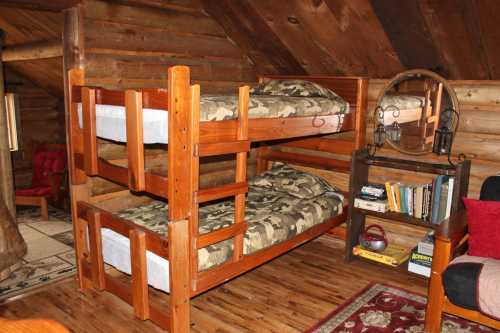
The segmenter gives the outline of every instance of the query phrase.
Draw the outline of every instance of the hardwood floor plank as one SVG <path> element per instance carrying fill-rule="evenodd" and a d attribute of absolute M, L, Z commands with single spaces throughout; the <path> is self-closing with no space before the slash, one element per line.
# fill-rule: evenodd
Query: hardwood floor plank
<path fill-rule="evenodd" d="M 373 281 L 383 282 L 419 293 L 426 293 L 426 281 L 391 269 L 360 261 L 355 261 L 350 264 L 343 263 L 343 243 L 323 236 L 260 267 L 240 277 L 234 279 L 193 299 L 191 303 L 191 332 L 225 333 L 248 332 L 267 332 L 294 333 L 303 332 Z M 0 316 L 15 319 L 41 317 L 55 319 L 76 333 L 147 332 L 155 333 L 164 331 L 150 322 L 134 319 L 133 308 L 111 294 L 89 291 L 83 294 L 77 291 L 77 284 L 72 278 L 52 285 L 40 292 L 0 306 Z M 151 299 L 157 305 L 162 303 L 167 311 L 168 295 L 150 288 Z M 120 273 L 113 273 L 125 279 L 130 278 Z"/>

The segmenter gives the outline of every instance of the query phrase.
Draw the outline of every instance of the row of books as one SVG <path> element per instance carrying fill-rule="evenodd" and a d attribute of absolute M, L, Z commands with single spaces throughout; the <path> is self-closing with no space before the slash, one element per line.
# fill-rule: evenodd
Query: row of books
<path fill-rule="evenodd" d="M 407 214 L 416 218 L 436 224 L 449 217 L 451 212 L 452 200 L 454 184 L 454 178 L 444 175 L 439 175 L 434 179 L 432 183 L 427 184 L 411 185 L 399 183 L 385 183 L 388 206 L 390 211 Z"/>

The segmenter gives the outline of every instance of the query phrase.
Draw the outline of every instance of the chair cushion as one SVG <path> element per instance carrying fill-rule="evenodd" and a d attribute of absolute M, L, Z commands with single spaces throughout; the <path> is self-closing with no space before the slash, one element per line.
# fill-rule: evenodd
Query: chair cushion
<path fill-rule="evenodd" d="M 16 189 L 15 193 L 17 197 L 18 196 L 44 196 L 52 194 L 52 191 L 50 186 L 40 186 L 38 187 L 22 189 Z"/>
<path fill-rule="evenodd" d="M 464 202 L 467 212 L 469 231 L 469 250 L 468 254 L 472 256 L 491 257 L 491 258 L 500 259 L 500 202 L 494 201 L 483 201 L 464 198 Z"/>
<path fill-rule="evenodd" d="M 456 258 L 451 262 L 443 274 L 443 285 L 446 295 L 450 302 L 458 306 L 472 310 L 478 311 L 492 318 L 500 318 L 500 260 L 489 258 L 465 255 Z"/>
<path fill-rule="evenodd" d="M 33 163 L 34 172 L 32 182 L 32 187 L 51 186 L 49 176 L 52 173 L 60 173 L 64 171 L 66 167 L 66 155 L 64 151 L 50 151 L 40 150 L 35 153 Z M 60 186 L 60 177 L 55 177 L 56 187 Z"/>

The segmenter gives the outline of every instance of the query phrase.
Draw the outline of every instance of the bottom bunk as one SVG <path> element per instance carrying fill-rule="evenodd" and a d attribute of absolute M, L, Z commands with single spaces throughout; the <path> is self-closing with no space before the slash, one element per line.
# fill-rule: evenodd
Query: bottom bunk
<path fill-rule="evenodd" d="M 245 220 L 247 227 L 244 237 L 243 254 L 249 255 L 291 239 L 309 229 L 342 214 L 344 210 L 344 198 L 342 193 L 321 178 L 298 170 L 281 163 L 275 163 L 272 169 L 249 181 L 249 191 L 246 199 Z M 129 229 L 136 226 L 159 239 L 167 240 L 167 226 L 168 204 L 162 201 L 145 198 L 132 207 L 106 213 L 107 220 L 117 218 L 118 223 L 127 221 Z M 121 224 L 117 231 L 104 223 L 101 230 L 103 259 L 107 263 L 126 273 L 131 273 L 130 242 Z M 234 200 L 224 200 L 201 205 L 199 211 L 199 234 L 204 235 L 230 226 L 234 220 Z M 232 256 L 233 240 L 229 239 L 198 250 L 198 271 L 204 271 L 224 263 Z M 147 255 L 149 285 L 168 292 L 168 259 L 149 251 Z M 83 218 L 87 218 L 85 212 L 90 205 L 81 202 L 80 212 Z M 95 206 L 106 208 L 106 202 L 99 202 Z"/>
<path fill-rule="evenodd" d="M 249 190 L 246 201 L 245 220 L 247 227 L 244 237 L 244 255 L 252 254 L 288 240 L 319 224 L 343 213 L 343 195 L 337 190 L 319 177 L 302 172 L 280 163 L 275 163 L 273 168 L 249 182 Z M 156 200 L 149 203 L 118 211 L 113 214 L 164 237 L 167 236 L 167 217 L 168 203 Z M 102 241 L 102 253 L 104 261 L 127 274 L 131 274 L 130 242 L 128 238 L 109 228 L 101 229 Z M 206 234 L 230 226 L 234 220 L 234 200 L 226 200 L 201 206 L 199 212 L 199 234 Z M 204 271 L 227 262 L 232 256 L 233 240 L 229 239 L 198 250 L 198 271 Z M 149 285 L 169 293 L 169 260 L 147 250 L 147 277 Z"/>
<path fill-rule="evenodd" d="M 271 169 L 249 181 L 249 190 L 246 196 L 245 218 L 243 222 L 235 223 L 235 200 L 220 200 L 200 205 L 197 233 L 192 219 L 167 222 L 168 204 L 145 195 L 139 195 L 123 190 L 119 195 L 108 200 L 100 200 L 101 196 L 77 202 L 77 217 L 75 227 L 75 238 L 80 283 L 81 288 L 93 288 L 111 292 L 133 306 L 135 315 L 141 320 L 150 319 L 163 328 L 178 332 L 176 325 L 185 325 L 187 321 L 180 321 L 177 310 L 182 308 L 189 317 L 189 300 L 205 291 L 258 266 L 324 233 L 346 221 L 347 214 L 343 194 L 320 177 L 297 170 L 282 163 L 275 163 Z M 157 290 L 169 293 L 169 312 L 162 306 L 151 304 L 150 293 Z M 129 283 L 105 271 L 105 262 L 130 276 Z M 242 256 L 234 256 L 237 245 L 242 249 Z M 184 296 L 179 297 L 179 290 L 183 290 Z M 190 248 L 190 243 L 197 248 Z"/>

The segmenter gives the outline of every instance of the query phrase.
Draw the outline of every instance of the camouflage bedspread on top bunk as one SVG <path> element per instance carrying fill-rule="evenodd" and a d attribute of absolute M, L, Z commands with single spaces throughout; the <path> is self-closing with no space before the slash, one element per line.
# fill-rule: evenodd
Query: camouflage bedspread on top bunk
<path fill-rule="evenodd" d="M 287 240 L 326 220 L 342 213 L 343 195 L 321 178 L 295 169 L 281 163 L 275 163 L 272 169 L 255 178 L 249 182 L 249 190 L 246 201 L 245 218 L 248 228 L 244 236 L 244 254 L 249 254 Z M 165 202 L 155 201 L 150 204 L 134 208 L 130 208 L 117 213 L 120 217 L 130 220 L 155 232 L 163 234 L 167 234 L 167 212 L 168 206 Z M 199 214 L 199 233 L 204 234 L 228 226 L 234 222 L 234 199 L 200 206 Z M 232 256 L 233 241 L 230 239 L 198 250 L 198 267 L 200 271 L 223 263 Z"/>

